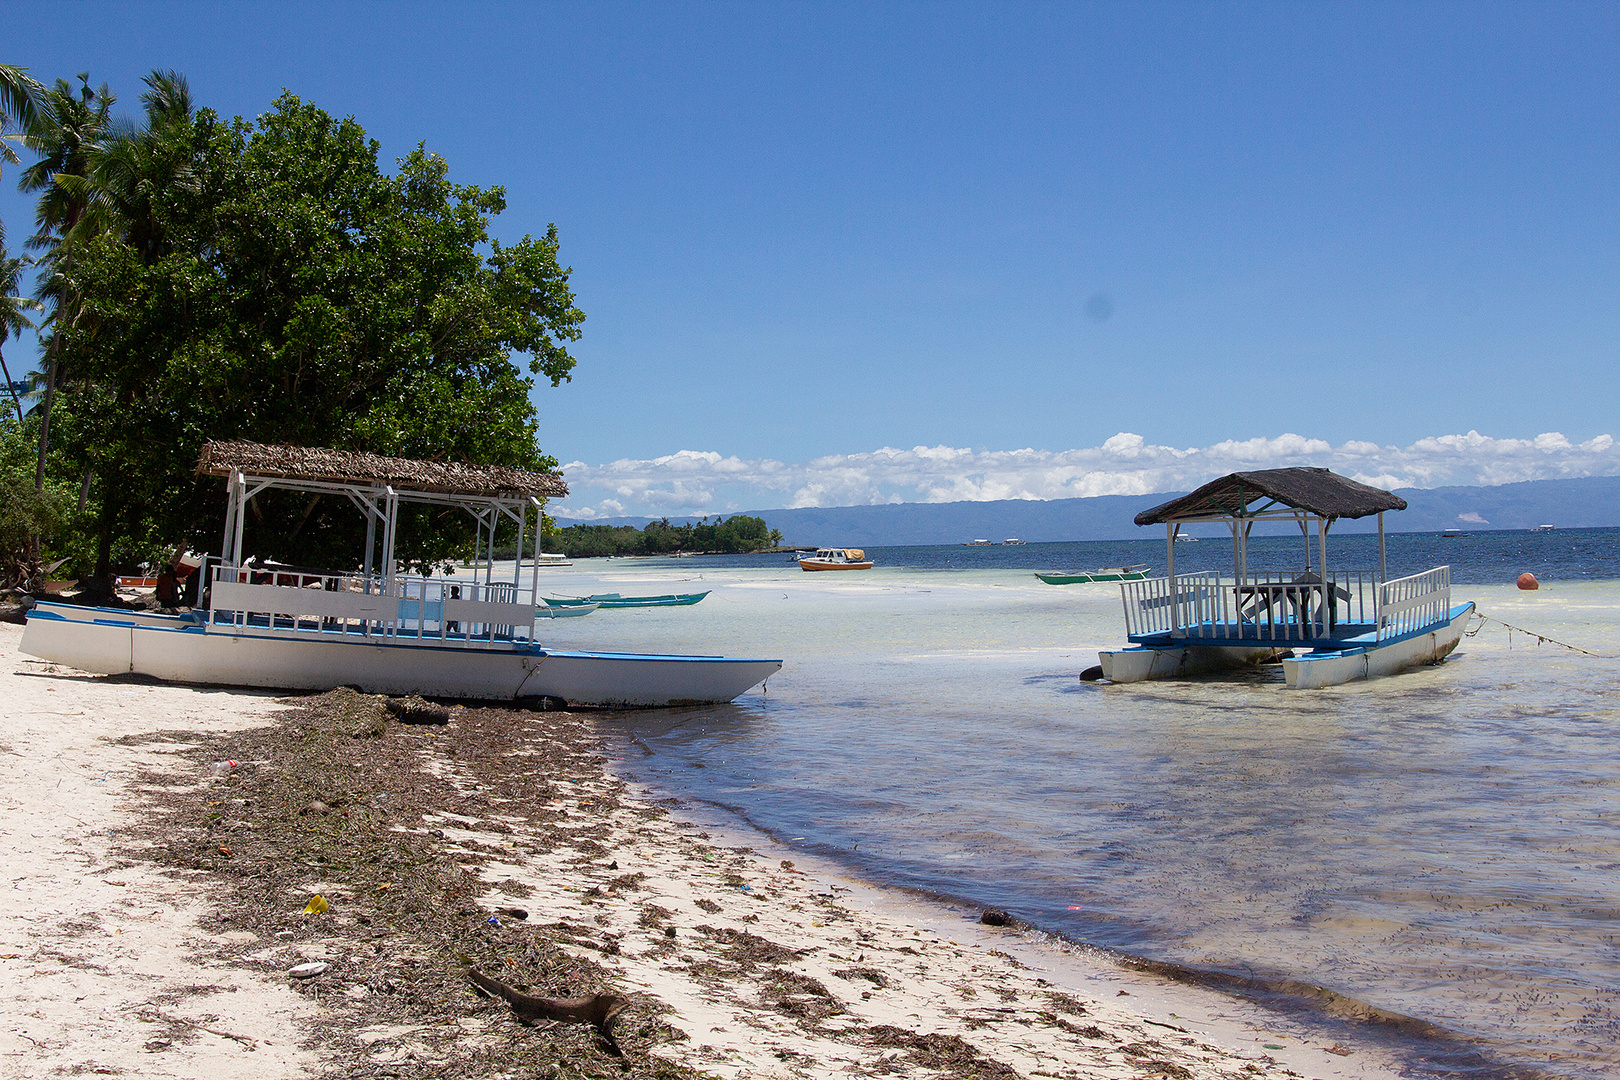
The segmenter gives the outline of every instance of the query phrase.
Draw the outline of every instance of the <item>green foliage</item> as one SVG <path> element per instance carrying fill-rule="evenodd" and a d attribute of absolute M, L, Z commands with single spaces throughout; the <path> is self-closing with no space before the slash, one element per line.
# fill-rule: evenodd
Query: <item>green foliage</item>
<path fill-rule="evenodd" d="M 575 525 L 556 530 L 554 543 L 561 552 L 571 557 L 614 555 L 657 555 L 684 551 L 693 552 L 744 553 L 775 547 L 765 520 L 740 514 L 726 520 L 717 515 L 711 524 L 705 518 L 693 525 L 672 525 L 668 519 L 650 523 L 642 530 L 631 526 Z"/>
<path fill-rule="evenodd" d="M 42 533 L 49 535 L 63 531 L 68 522 L 72 506 L 69 494 L 58 485 L 48 484 L 43 492 L 36 492 L 31 467 L 0 466 L 0 586 L 8 587 L 24 586 L 36 588 L 41 577 L 39 561 L 34 557 L 32 538 Z"/>
<path fill-rule="evenodd" d="M 564 343 L 579 339 L 582 318 L 559 263 L 557 230 L 507 246 L 489 238 L 489 220 L 505 207 L 504 191 L 452 184 L 444 160 L 418 147 L 388 176 L 377 166 L 378 147 L 353 119 L 338 120 L 286 93 L 256 122 L 221 120 L 208 109 L 192 112 L 182 79 L 167 73 L 148 79 L 146 127 L 113 143 L 92 173 L 105 230 L 77 241 L 61 287 L 76 297 L 77 317 L 60 334 L 60 398 L 74 419 L 53 419 L 52 441 L 77 467 L 94 469 L 102 499 L 103 542 L 163 540 L 218 551 L 223 515 L 222 484 L 193 474 L 201 444 L 212 439 L 242 439 L 541 469 L 556 467 L 537 447 L 531 383 L 512 363 L 514 352 L 529 355 L 529 371 L 559 385 L 575 365 Z M 276 492 L 255 498 L 246 527 L 249 551 L 299 564 L 348 565 L 358 558 L 364 532 L 362 516 L 342 500 Z M 471 518 L 422 507 L 403 516 L 397 554 L 420 565 L 468 548 Z"/>

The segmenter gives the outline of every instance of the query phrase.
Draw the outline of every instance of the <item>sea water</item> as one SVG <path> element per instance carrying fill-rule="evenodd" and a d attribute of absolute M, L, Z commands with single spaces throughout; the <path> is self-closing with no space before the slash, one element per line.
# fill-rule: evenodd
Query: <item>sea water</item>
<path fill-rule="evenodd" d="M 1029 572 L 1164 560 L 1163 544 L 873 549 L 874 571 L 806 574 L 780 556 L 583 561 L 541 574 L 543 593 L 713 591 L 696 608 L 611 610 L 540 626 L 555 646 L 784 657 L 784 670 L 730 706 L 619 714 L 612 723 L 638 739 L 623 764 L 644 781 L 733 809 L 776 836 L 843 859 L 872 879 L 1007 909 L 1038 927 L 1073 940 L 1271 987 L 1290 979 L 1442 1028 L 1440 1037 L 1411 1039 L 1414 1075 L 1508 1075 L 1525 1066 L 1580 1078 L 1620 1075 L 1620 756 L 1614 688 L 1620 664 L 1620 531 L 1389 537 L 1390 575 L 1451 563 L 1454 603 L 1472 598 L 1486 617 L 1445 664 L 1323 691 L 1287 691 L 1275 666 L 1231 679 L 1110 686 L 1080 679 L 1099 649 L 1124 644 L 1118 585 L 1044 586 Z M 1230 569 L 1229 543 L 1177 544 L 1177 569 Z M 1299 568 L 1299 538 L 1251 544 L 1251 568 Z M 1375 539 L 1345 536 L 1329 543 L 1333 566 L 1376 567 Z M 1522 592 L 1511 583 L 1526 569 L 1542 578 L 1540 591 Z"/>

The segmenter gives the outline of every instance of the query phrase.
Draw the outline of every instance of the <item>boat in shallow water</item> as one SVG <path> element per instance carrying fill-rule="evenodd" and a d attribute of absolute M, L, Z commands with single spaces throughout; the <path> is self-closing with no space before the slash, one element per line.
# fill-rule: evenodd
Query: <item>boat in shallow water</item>
<path fill-rule="evenodd" d="M 1474 603 L 1451 604 L 1449 565 L 1392 580 L 1386 575 L 1383 513 L 1407 507 L 1400 497 L 1318 468 L 1285 468 L 1232 474 L 1210 482 L 1190 494 L 1137 514 L 1136 525 L 1165 524 L 1168 576 L 1121 583 L 1129 648 L 1099 653 L 1102 677 L 1117 683 L 1176 678 L 1280 660 L 1288 688 L 1320 688 L 1440 662 L 1455 649 L 1474 610 Z M 1177 574 L 1174 547 L 1184 523 L 1227 523 L 1233 538 L 1233 575 L 1206 570 Z M 1334 521 L 1377 515 L 1379 564 L 1377 571 L 1329 569 L 1328 534 Z M 1251 570 L 1247 562 L 1248 542 L 1255 523 L 1293 522 L 1304 536 L 1304 566 L 1297 570 Z"/>
<path fill-rule="evenodd" d="M 865 557 L 863 549 L 835 548 L 819 548 L 814 555 L 802 557 L 797 560 L 801 568 L 806 571 L 823 571 L 864 570 L 873 568 L 873 562 Z"/>
<path fill-rule="evenodd" d="M 1151 568 L 1145 563 L 1121 567 L 1101 568 L 1091 571 L 1064 574 L 1060 573 L 1038 572 L 1034 575 L 1043 582 L 1053 585 L 1063 585 L 1098 582 L 1113 582 L 1142 580 L 1146 578 Z"/>
<path fill-rule="evenodd" d="M 314 690 L 349 684 L 367 692 L 501 701 L 544 698 L 556 703 L 617 707 L 650 707 L 730 701 L 781 669 L 782 660 L 551 649 L 537 639 L 536 620 L 589 614 L 598 604 L 547 606 L 537 597 L 539 499 L 567 493 L 559 476 L 493 467 L 451 466 L 357 453 L 214 442 L 205 447 L 198 471 L 227 477 L 228 501 L 223 555 L 206 566 L 207 601 L 190 614 L 144 613 L 43 601 L 29 612 L 21 648 L 30 655 L 99 674 L 137 673 L 175 682 Z M 244 529 L 251 497 L 268 488 L 345 496 L 367 516 L 368 546 L 360 571 L 266 572 L 242 559 Z M 409 575 L 400 571 L 392 554 L 400 506 L 414 501 L 466 510 L 479 520 L 480 547 L 470 580 Z M 520 553 L 532 506 L 536 559 L 519 559 L 510 581 L 494 581 L 493 539 L 500 523 L 516 525 Z M 525 561 L 531 576 L 528 590 L 519 589 Z"/>
<path fill-rule="evenodd" d="M 555 611 L 576 610 L 583 606 L 591 608 L 630 608 L 688 606 L 695 605 L 709 595 L 709 590 L 699 593 L 625 597 L 617 593 L 594 594 L 587 597 L 544 598 L 544 603 Z"/>

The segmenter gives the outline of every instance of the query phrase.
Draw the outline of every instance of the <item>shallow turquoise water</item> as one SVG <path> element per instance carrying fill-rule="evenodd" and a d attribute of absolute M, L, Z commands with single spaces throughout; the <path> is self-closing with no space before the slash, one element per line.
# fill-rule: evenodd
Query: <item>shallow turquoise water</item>
<path fill-rule="evenodd" d="M 1536 594 L 1492 584 L 1453 590 L 1492 617 L 1609 655 L 1593 658 L 1487 625 L 1443 666 L 1323 691 L 1286 691 L 1276 669 L 1238 681 L 1109 686 L 1079 680 L 1098 648 L 1119 645 L 1122 631 L 1117 586 L 1044 587 L 1027 570 L 882 567 L 864 573 L 804 574 L 782 560 L 585 561 L 542 577 L 554 593 L 715 591 L 696 608 L 612 611 L 543 628 L 557 646 L 782 656 L 788 663 L 767 687 L 728 707 L 629 714 L 619 718 L 652 753 L 626 756 L 626 767 L 664 787 L 732 807 L 775 834 L 843 857 L 876 879 L 997 905 L 1073 938 L 1202 969 L 1300 979 L 1484 1042 L 1493 1058 L 1590 1078 L 1620 1073 L 1620 801 L 1614 687 L 1620 656 L 1620 581 L 1550 581 Z M 1462 1068 L 1456 1060 L 1413 1068 L 1437 1074 Z"/>

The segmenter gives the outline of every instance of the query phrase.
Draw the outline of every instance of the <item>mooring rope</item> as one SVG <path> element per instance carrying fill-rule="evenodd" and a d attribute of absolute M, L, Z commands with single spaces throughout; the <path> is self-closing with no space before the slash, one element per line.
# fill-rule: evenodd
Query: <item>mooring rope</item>
<path fill-rule="evenodd" d="M 1479 624 L 1464 632 L 1467 637 L 1474 637 L 1484 629 L 1486 623 L 1495 623 L 1507 629 L 1509 648 L 1512 644 L 1512 633 L 1516 631 L 1529 637 L 1535 638 L 1538 644 L 1551 643 L 1588 656 L 1604 659 L 1604 654 L 1595 653 L 1580 647 L 1485 615 L 1476 609 L 1473 616 L 1480 620 Z"/>

